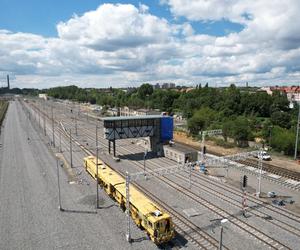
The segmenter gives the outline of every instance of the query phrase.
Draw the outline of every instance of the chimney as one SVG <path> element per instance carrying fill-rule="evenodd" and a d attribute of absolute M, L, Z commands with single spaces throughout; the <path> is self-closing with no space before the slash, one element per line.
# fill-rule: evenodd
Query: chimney
<path fill-rule="evenodd" d="M 10 88 L 9 75 L 7 75 L 7 87 L 9 91 Z"/>

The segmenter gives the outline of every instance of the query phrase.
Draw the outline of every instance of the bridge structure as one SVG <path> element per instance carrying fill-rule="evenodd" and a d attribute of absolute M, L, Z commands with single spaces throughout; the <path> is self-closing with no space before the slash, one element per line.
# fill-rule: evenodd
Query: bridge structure
<path fill-rule="evenodd" d="M 103 118 L 104 128 L 104 137 L 108 140 L 108 144 L 109 154 L 111 151 L 111 144 L 113 144 L 113 153 L 116 157 L 116 140 L 134 138 L 139 138 L 148 137 L 150 141 L 150 147 L 151 151 L 158 153 L 163 153 L 163 144 L 173 139 L 173 118 L 169 116 L 155 115 L 147 115 L 145 116 L 131 116 L 109 117 Z"/>

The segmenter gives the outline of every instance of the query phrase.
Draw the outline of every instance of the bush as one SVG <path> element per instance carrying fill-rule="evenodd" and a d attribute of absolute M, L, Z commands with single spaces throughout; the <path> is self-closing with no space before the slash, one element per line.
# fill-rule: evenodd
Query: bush
<path fill-rule="evenodd" d="M 213 140 L 216 144 L 216 145 L 226 148 L 231 148 L 235 147 L 235 144 L 224 140 L 219 138 L 214 138 Z"/>
<path fill-rule="evenodd" d="M 294 153 L 295 135 L 295 131 L 282 128 L 278 126 L 275 126 L 272 130 L 271 147 L 277 151 L 282 152 L 282 151 L 287 155 L 293 155 Z"/>

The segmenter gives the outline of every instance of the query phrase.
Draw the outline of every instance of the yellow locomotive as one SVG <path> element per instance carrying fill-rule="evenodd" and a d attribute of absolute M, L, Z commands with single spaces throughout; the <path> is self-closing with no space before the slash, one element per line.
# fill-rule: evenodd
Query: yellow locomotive
<path fill-rule="evenodd" d="M 135 187 L 130 184 L 130 214 L 137 226 L 146 230 L 147 233 L 151 240 L 156 244 L 167 242 L 173 238 L 175 234 L 174 226 L 171 217 L 155 204 Z M 107 194 L 118 202 L 120 207 L 125 211 L 126 201 L 126 183 L 124 178 L 113 170 L 98 158 L 98 183 L 103 187 Z M 96 157 L 92 156 L 84 157 L 84 164 L 86 171 L 90 173 L 93 178 L 97 179 Z"/>

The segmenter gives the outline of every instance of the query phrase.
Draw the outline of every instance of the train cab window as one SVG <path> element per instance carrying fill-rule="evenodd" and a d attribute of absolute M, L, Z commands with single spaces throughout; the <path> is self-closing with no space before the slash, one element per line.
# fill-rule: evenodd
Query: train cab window
<path fill-rule="evenodd" d="M 151 222 L 149 220 L 148 222 L 149 225 L 152 229 L 153 226 Z"/>
<path fill-rule="evenodd" d="M 168 220 L 166 220 L 166 228 L 165 226 L 166 230 L 167 232 L 170 228 L 170 221 Z"/>

